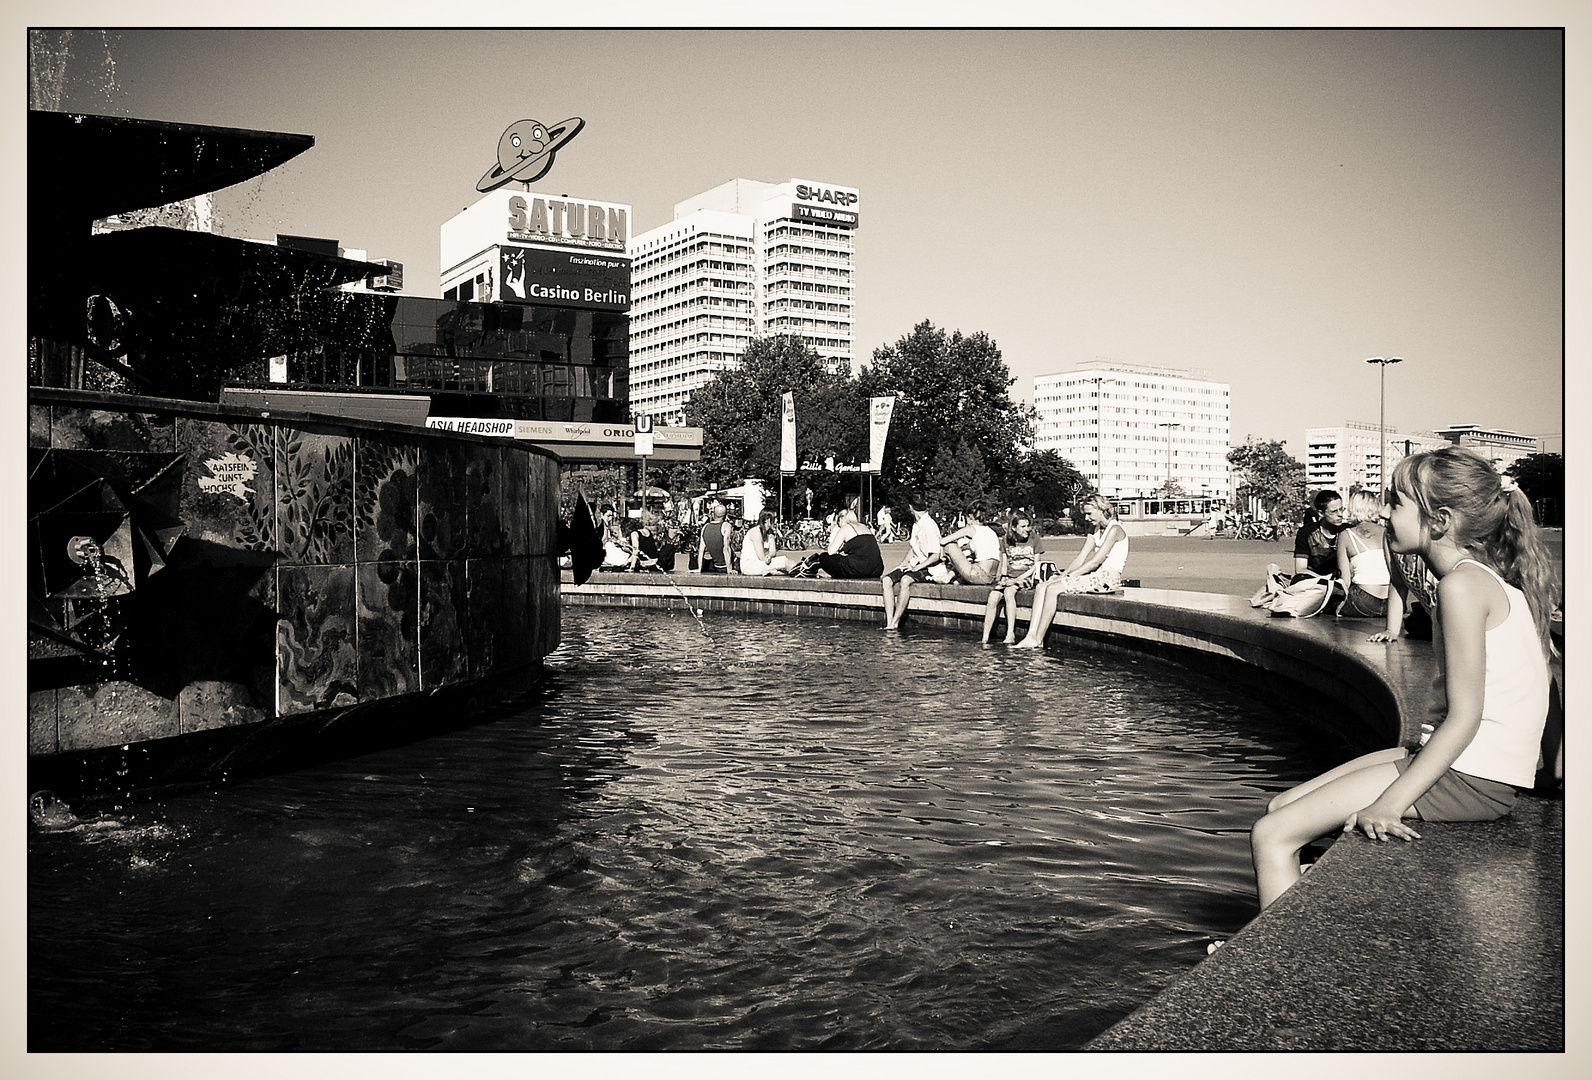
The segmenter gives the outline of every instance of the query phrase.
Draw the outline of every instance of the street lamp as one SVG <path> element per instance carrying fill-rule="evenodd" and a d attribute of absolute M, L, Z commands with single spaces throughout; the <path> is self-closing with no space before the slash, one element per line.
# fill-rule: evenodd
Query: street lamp
<path fill-rule="evenodd" d="M 1387 478 L 1385 424 L 1385 376 L 1387 366 L 1402 362 L 1402 358 L 1394 357 L 1386 358 L 1376 357 L 1367 359 L 1365 363 L 1378 365 L 1380 369 L 1379 382 L 1379 491 L 1385 491 Z"/>
<path fill-rule="evenodd" d="M 1166 495 L 1169 499 L 1171 495 L 1172 477 L 1172 429 L 1184 426 L 1179 422 L 1163 422 L 1156 425 L 1167 429 L 1168 464 L 1166 490 Z"/>

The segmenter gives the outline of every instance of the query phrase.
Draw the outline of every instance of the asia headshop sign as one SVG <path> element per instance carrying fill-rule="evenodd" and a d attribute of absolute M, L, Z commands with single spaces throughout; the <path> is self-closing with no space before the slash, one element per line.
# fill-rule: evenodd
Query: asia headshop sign
<path fill-rule="evenodd" d="M 500 250 L 501 301 L 579 307 L 609 311 L 628 311 L 631 261 L 626 257 L 591 251 L 568 251 L 517 245 L 501 245 Z"/>
<path fill-rule="evenodd" d="M 860 216 L 856 208 L 861 199 L 857 189 L 796 179 L 794 183 L 795 200 L 792 205 L 792 219 L 842 228 L 857 228 Z"/>

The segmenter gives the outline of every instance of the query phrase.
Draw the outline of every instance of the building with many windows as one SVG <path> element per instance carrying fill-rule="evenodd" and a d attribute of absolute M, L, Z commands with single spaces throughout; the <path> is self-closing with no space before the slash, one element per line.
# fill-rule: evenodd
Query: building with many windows
<path fill-rule="evenodd" d="M 1470 448 L 1488 458 L 1500 472 L 1517 460 L 1538 452 L 1538 443 L 1535 437 L 1504 429 L 1485 429 L 1473 424 L 1458 424 L 1436 430 L 1436 435 L 1452 444 Z"/>
<path fill-rule="evenodd" d="M 1382 437 L 1376 424 L 1349 420 L 1342 426 L 1307 429 L 1306 483 L 1309 490 L 1331 489 L 1346 492 L 1355 487 L 1381 492 L 1383 486 Z M 1485 429 L 1473 424 L 1461 424 L 1430 431 L 1403 433 L 1392 427 L 1385 429 L 1388 473 L 1405 456 L 1455 444 L 1477 450 L 1501 471 L 1518 459 L 1537 451 L 1536 438 L 1506 430 Z"/>
<path fill-rule="evenodd" d="M 857 189 L 796 179 L 776 184 L 738 178 L 676 204 L 674 221 L 633 237 L 628 248 L 632 263 L 630 323 L 630 408 L 635 415 L 650 415 L 664 422 L 679 422 L 692 393 L 722 371 L 736 366 L 753 337 L 794 334 L 836 368 L 850 368 L 853 347 L 854 235 L 859 221 Z"/>
<path fill-rule="evenodd" d="M 1362 421 L 1347 421 L 1342 426 L 1309 428 L 1306 432 L 1306 484 L 1309 491 L 1328 489 L 1346 493 L 1355 488 L 1381 492 L 1383 484 L 1382 434 L 1376 424 Z M 1386 430 L 1387 462 L 1389 471 L 1402 457 L 1448 445 L 1446 440 L 1431 432 L 1402 433 L 1389 426 Z"/>
<path fill-rule="evenodd" d="M 1103 360 L 1083 362 L 1070 371 L 1034 377 L 1034 404 L 1037 414 L 1034 445 L 1037 450 L 1056 450 L 1109 497 L 1134 498 L 1164 488 L 1169 480 L 1189 496 L 1226 499 L 1231 493 L 1227 455 L 1230 444 L 1230 385 L 1208 379 L 1205 373 Z"/>

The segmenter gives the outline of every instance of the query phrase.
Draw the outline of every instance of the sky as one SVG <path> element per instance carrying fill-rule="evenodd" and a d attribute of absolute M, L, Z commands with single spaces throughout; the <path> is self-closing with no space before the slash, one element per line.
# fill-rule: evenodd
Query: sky
<path fill-rule="evenodd" d="M 587 121 L 535 189 L 633 205 L 633 234 L 670 221 L 675 203 L 736 176 L 775 182 L 797 177 L 859 188 L 854 355 L 862 362 L 920 322 L 993 337 L 1015 379 L 1012 396 L 1031 400 L 1033 377 L 1099 358 L 1199 372 L 1232 387 L 1232 440 L 1279 439 L 1302 461 L 1305 428 L 1379 419 L 1378 355 L 1404 358 L 1387 372 L 1386 421 L 1400 431 L 1471 422 L 1536 436 L 1549 451 L 1563 450 L 1565 151 L 1563 35 L 1557 30 L 539 30 L 164 29 L 115 30 L 105 42 L 80 36 L 64 87 L 61 109 L 314 135 L 317 144 L 290 164 L 218 195 L 219 232 L 267 239 L 278 232 L 322 236 L 404 263 L 405 292 L 437 296 L 440 223 L 473 202 L 502 130 L 519 118 Z"/>

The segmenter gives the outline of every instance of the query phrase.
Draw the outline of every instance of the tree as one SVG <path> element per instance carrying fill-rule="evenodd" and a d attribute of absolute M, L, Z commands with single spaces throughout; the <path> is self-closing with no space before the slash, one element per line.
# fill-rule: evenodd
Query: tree
<path fill-rule="evenodd" d="M 783 335 L 752 340 L 737 368 L 724 371 L 694 393 L 685 411 L 686 423 L 705 429 L 701 462 L 706 476 L 727 485 L 746 477 L 773 479 L 779 472 L 782 398 L 787 391 L 795 395 L 798 463 L 802 469 L 822 469 L 826 460 L 852 465 L 866 453 L 867 423 L 866 409 L 848 372 L 829 372 L 822 358 L 797 335 Z"/>
<path fill-rule="evenodd" d="M 1092 491 L 1092 486 L 1068 460 L 1054 449 L 1031 452 L 1020 456 L 1014 466 L 1008 471 L 1006 481 L 1001 489 L 1004 505 L 1028 507 L 1032 513 L 1041 518 L 1058 517 Z"/>
<path fill-rule="evenodd" d="M 953 451 L 943 443 L 937 451 L 929 480 L 924 489 L 931 507 L 948 520 L 956 515 L 977 509 L 987 512 L 987 495 L 989 487 L 989 472 L 978 449 L 962 438 Z"/>
<path fill-rule="evenodd" d="M 882 468 L 894 487 L 927 487 L 939 449 L 951 439 L 965 440 L 980 456 L 999 484 L 1018 459 L 1018 446 L 1032 437 L 1032 413 L 1012 401 L 1007 391 L 1014 381 L 992 339 L 982 331 L 966 336 L 959 331 L 948 334 L 925 320 L 894 344 L 875 349 L 872 364 L 858 376 L 859 398 L 893 395 L 897 398 Z"/>
<path fill-rule="evenodd" d="M 1237 493 L 1240 500 L 1257 499 L 1268 512 L 1275 509 L 1282 518 L 1302 519 L 1305 501 L 1305 467 L 1286 453 L 1283 441 L 1246 443 L 1229 451 L 1226 459 L 1240 477 Z"/>
<path fill-rule="evenodd" d="M 1504 470 L 1505 474 L 1514 477 L 1521 490 L 1532 503 L 1540 525 L 1554 527 L 1562 525 L 1563 504 L 1565 487 L 1563 458 L 1560 454 L 1534 453 L 1513 462 Z"/>

